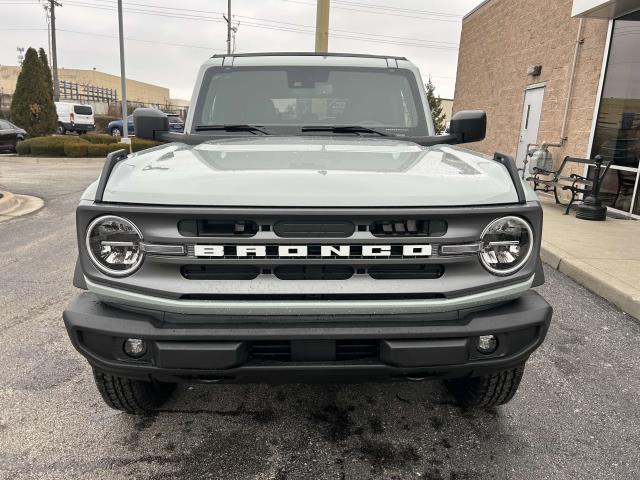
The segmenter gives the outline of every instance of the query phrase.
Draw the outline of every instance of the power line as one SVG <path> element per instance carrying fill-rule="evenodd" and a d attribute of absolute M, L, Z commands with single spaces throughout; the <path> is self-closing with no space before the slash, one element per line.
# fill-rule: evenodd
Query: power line
<path fill-rule="evenodd" d="M 374 9 L 370 8 L 370 5 L 366 5 L 367 9 L 361 9 L 339 6 L 340 5 L 332 7 L 332 8 L 350 11 L 375 14 L 388 16 L 392 16 L 424 20 L 429 20 L 453 23 L 460 23 L 460 20 L 456 20 L 443 18 L 437 18 L 428 16 L 412 14 L 414 15 L 398 13 L 393 13 L 393 11 L 377 11 Z M 315 4 L 308 3 L 298 0 L 281 0 L 286 2 L 299 4 L 309 6 L 315 6 Z"/>
<path fill-rule="evenodd" d="M 213 51 L 210 47 L 198 45 L 175 43 L 153 40 L 147 40 L 129 37 L 125 37 L 125 40 L 129 41 L 138 42 L 161 45 L 174 46 L 178 47 L 200 49 L 209 51 Z M 61 32 L 75 34 L 88 36 L 92 36 L 106 38 L 118 38 L 117 36 L 90 32 L 85 32 L 60 28 L 56 31 Z M 10 27 L 6 28 L 0 28 L 0 31 L 46 31 L 46 28 L 36 27 Z M 219 53 L 223 52 L 223 48 L 213 52 L 215 53 Z"/>
<path fill-rule="evenodd" d="M 403 8 L 399 7 L 395 5 L 391 6 L 378 5 L 374 4 L 362 3 L 344 0 L 333 0 L 334 3 L 343 4 L 359 7 L 364 7 L 368 9 L 388 10 L 393 11 L 398 11 L 410 13 L 429 15 L 433 15 L 447 17 L 458 18 L 462 18 L 462 15 L 455 14 L 444 12 L 427 11 L 423 10 Z"/>
<path fill-rule="evenodd" d="M 457 46 L 460 44 L 454 42 L 449 42 L 430 40 L 426 40 L 418 38 L 404 37 L 390 35 L 376 34 L 372 34 L 367 32 L 363 32 L 339 29 L 330 29 L 330 32 L 339 32 L 351 34 L 371 36 L 375 36 L 422 42 L 426 42 L 438 44 L 445 44 Z M 157 5 L 142 3 L 127 2 L 127 5 L 143 7 L 149 7 L 155 9 L 162 9 L 174 11 L 178 11 L 191 12 L 200 14 L 219 15 L 224 15 L 224 12 L 201 10 L 173 7 L 168 7 Z M 277 20 L 234 14 L 234 17 L 271 23 L 281 24 L 289 26 L 308 28 L 315 29 L 315 26 L 288 22 Z M 94 0 L 109 4 L 111 0 Z M 449 15 L 453 16 L 453 14 L 441 14 L 444 15 Z"/>
<path fill-rule="evenodd" d="M 414 43 L 391 40 L 387 40 L 372 38 L 364 38 L 351 35 L 334 34 L 333 37 L 358 41 L 413 47 L 442 50 L 457 50 L 456 44 L 447 45 L 445 44 L 429 44 L 413 42 Z M 219 23 L 226 23 L 225 21 L 213 17 L 200 15 L 162 12 L 140 8 L 133 8 L 127 7 L 126 12 L 179 19 L 205 21 Z M 315 35 L 314 31 L 304 29 L 309 27 L 303 26 L 295 27 L 291 27 L 244 21 L 243 25 L 252 28 L 257 28 L 310 35 Z M 76 1 L 67 1 L 66 4 L 85 8 L 89 8 L 114 11 L 114 9 L 107 6 L 90 5 Z M 374 34 L 363 34 L 372 36 Z"/>

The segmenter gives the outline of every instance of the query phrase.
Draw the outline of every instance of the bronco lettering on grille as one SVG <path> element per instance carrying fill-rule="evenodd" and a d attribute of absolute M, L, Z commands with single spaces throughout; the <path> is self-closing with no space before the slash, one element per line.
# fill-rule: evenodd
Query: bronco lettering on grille
<path fill-rule="evenodd" d="M 364 257 L 426 257 L 432 255 L 432 249 L 430 244 L 391 245 L 276 245 L 271 244 L 267 245 L 194 245 L 194 255 L 198 257 L 275 257 L 298 258 L 348 258 L 353 256 Z"/>

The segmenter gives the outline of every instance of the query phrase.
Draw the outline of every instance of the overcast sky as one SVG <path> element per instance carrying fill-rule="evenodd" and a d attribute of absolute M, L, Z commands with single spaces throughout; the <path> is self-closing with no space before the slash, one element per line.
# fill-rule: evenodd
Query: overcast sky
<path fill-rule="evenodd" d="M 372 0 L 331 0 L 329 51 L 406 56 L 419 66 L 425 81 L 430 74 L 442 98 L 451 98 L 454 92 L 457 55 L 462 16 L 479 4 L 481 0 Z M 190 98 L 197 67 L 210 55 L 226 51 L 226 24 L 220 15 L 226 11 L 227 0 L 124 0 L 126 73 L 129 78 L 169 87 L 173 98 Z M 61 0 L 63 6 L 56 9 L 58 36 L 58 67 L 100 70 L 119 75 L 117 0 Z M 284 51 L 312 51 L 314 47 L 315 0 L 232 0 L 234 22 L 239 22 L 236 40 L 236 52 Z M 47 47 L 47 31 L 44 11 L 39 0 L 0 0 L 0 65 L 17 65 L 16 47 Z"/>

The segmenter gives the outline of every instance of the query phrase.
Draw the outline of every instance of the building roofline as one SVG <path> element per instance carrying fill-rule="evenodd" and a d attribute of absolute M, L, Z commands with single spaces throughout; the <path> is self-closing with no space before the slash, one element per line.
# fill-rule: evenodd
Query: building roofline
<path fill-rule="evenodd" d="M 482 2 L 470 11 L 465 15 L 464 15 L 462 20 L 464 21 L 465 20 L 473 14 L 480 9 L 485 5 L 491 1 L 492 0 L 483 0 Z"/>
<path fill-rule="evenodd" d="M 273 56 L 309 56 L 332 57 L 347 57 L 370 58 L 407 60 L 405 57 L 386 55 L 356 54 L 348 53 L 333 53 L 311 52 L 260 52 L 256 53 L 228 54 L 215 54 L 210 58 L 235 57 L 250 57 Z"/>

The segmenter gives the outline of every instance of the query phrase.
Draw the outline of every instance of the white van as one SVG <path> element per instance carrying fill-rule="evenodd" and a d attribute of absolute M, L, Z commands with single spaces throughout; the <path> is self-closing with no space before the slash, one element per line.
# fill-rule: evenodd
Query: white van
<path fill-rule="evenodd" d="M 95 129 L 95 122 L 93 109 L 91 105 L 80 104 L 59 102 L 55 102 L 58 119 L 57 133 L 62 135 L 68 132 L 76 132 L 82 134 Z"/>

